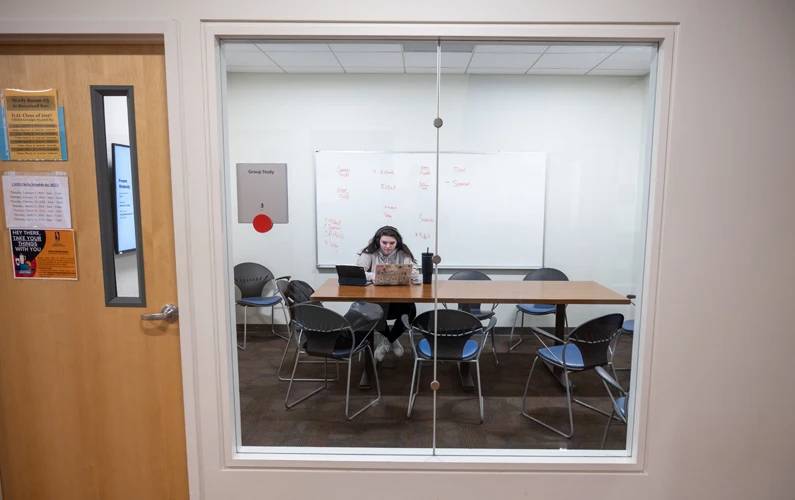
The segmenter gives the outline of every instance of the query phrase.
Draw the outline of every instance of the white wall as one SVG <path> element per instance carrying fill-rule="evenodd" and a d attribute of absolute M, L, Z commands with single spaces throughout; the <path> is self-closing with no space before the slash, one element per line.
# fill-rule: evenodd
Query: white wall
<path fill-rule="evenodd" d="M 792 120 L 795 115 L 795 63 L 793 59 L 795 6 L 792 2 L 743 0 L 613 0 L 596 4 L 592 0 L 516 1 L 438 0 L 434 2 L 333 2 L 306 0 L 287 2 L 138 0 L 132 13 L 128 2 L 117 0 L 67 2 L 32 0 L 4 3 L 2 30 L 42 30 L 39 20 L 51 23 L 44 31 L 74 28 L 78 34 L 103 29 L 125 32 L 114 19 L 175 20 L 179 27 L 179 59 L 168 63 L 169 75 L 180 74 L 179 89 L 167 96 L 179 111 L 169 118 L 182 124 L 182 143 L 172 140 L 172 148 L 183 156 L 192 190 L 182 193 L 187 205 L 178 213 L 193 230 L 177 239 L 190 267 L 192 290 L 180 290 L 184 374 L 189 424 L 196 415 L 204 437 L 220 425 L 218 382 L 229 376 L 218 371 L 217 290 L 211 251 L 213 198 L 207 173 L 210 169 L 201 20 L 516 23 L 678 23 L 670 120 L 663 198 L 659 274 L 650 363 L 650 394 L 643 474 L 581 473 L 440 473 L 272 470 L 266 473 L 227 470 L 222 457 L 228 453 L 217 436 L 196 442 L 197 428 L 189 427 L 189 461 L 203 476 L 193 475 L 192 493 L 210 500 L 261 497 L 264 490 L 275 496 L 314 497 L 355 485 L 352 496 L 377 495 L 382 500 L 421 496 L 453 496 L 462 500 L 501 495 L 508 497 L 543 495 L 557 498 L 668 499 L 774 500 L 791 499 L 795 490 L 795 429 L 791 424 L 795 401 L 790 395 L 795 379 L 790 310 L 795 302 L 792 217 L 795 212 Z"/>
<path fill-rule="evenodd" d="M 535 151 L 548 153 L 548 181 L 544 255 L 546 266 L 561 269 L 573 280 L 594 280 L 623 294 L 637 292 L 640 278 L 633 273 L 636 240 L 643 241 L 636 226 L 640 204 L 638 179 L 643 177 L 645 99 L 648 92 L 648 77 L 492 76 L 443 75 L 441 93 L 441 149 L 449 151 Z M 230 233 L 234 263 L 253 261 L 268 266 L 275 275 L 290 275 L 317 287 L 334 273 L 316 268 L 316 250 L 314 150 L 435 151 L 436 75 L 285 75 L 232 73 L 227 76 L 227 113 L 230 156 Z M 288 163 L 290 224 L 277 225 L 267 234 L 256 233 L 250 224 L 237 224 L 235 164 L 243 162 L 284 162 Z M 618 310 L 628 315 L 634 314 L 629 307 L 570 306 L 570 324 L 577 324 L 598 314 Z M 488 245 L 491 227 L 476 227 L 457 244 Z M 507 304 L 497 308 L 499 324 L 506 327 L 514 321 L 515 308 Z M 494 279 L 521 280 L 526 271 L 488 271 Z M 499 266 L 501 252 L 522 252 L 521 248 L 495 248 L 492 266 Z M 270 320 L 270 309 L 249 313 L 250 321 Z M 534 324 L 553 325 L 552 317 L 532 320 Z M 521 214 L 516 215 L 513 231 L 521 231 Z M 354 253 L 339 263 L 354 263 Z M 404 234 L 407 243 L 414 243 L 412 235 Z M 328 304 L 343 311 L 348 305 Z M 283 317 L 277 310 L 277 323 Z M 237 317 L 242 323 L 242 308 Z"/>

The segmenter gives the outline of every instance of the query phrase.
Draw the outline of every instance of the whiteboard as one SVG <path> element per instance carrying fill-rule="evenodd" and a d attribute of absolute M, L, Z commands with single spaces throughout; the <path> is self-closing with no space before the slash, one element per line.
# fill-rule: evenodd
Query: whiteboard
<path fill-rule="evenodd" d="M 444 268 L 511 269 L 529 269 L 543 266 L 546 177 L 546 153 L 462 153 L 444 152 L 439 158 L 438 250 Z M 322 268 L 355 262 L 357 255 L 381 226 L 390 225 L 397 228 L 416 257 L 427 248 L 434 252 L 436 240 L 436 155 L 431 152 L 351 152 L 319 151 L 315 154 L 316 189 L 317 267 Z"/>

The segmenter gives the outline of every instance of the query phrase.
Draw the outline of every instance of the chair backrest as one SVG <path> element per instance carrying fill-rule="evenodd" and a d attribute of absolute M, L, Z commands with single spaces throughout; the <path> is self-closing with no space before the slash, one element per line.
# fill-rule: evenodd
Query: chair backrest
<path fill-rule="evenodd" d="M 483 326 L 480 320 L 468 312 L 458 310 L 440 309 L 435 312 L 438 316 L 437 323 L 434 323 L 434 311 L 428 311 L 417 316 L 411 326 L 411 332 L 418 331 L 430 343 L 432 351 L 434 343 L 434 331 L 436 331 L 437 341 L 437 358 L 450 360 L 461 359 L 464 346 L 472 335 L 483 330 Z"/>
<path fill-rule="evenodd" d="M 530 272 L 524 277 L 523 281 L 569 281 L 568 277 L 561 271 L 554 268 L 540 268 Z"/>
<path fill-rule="evenodd" d="M 293 315 L 296 327 L 300 329 L 306 342 L 305 351 L 310 355 L 327 357 L 332 355 L 337 339 L 342 335 L 348 335 L 353 339 L 353 334 L 350 324 L 342 315 L 322 306 L 308 303 L 296 304 L 293 308 Z"/>
<path fill-rule="evenodd" d="M 587 321 L 573 330 L 566 338 L 565 342 L 575 344 L 581 353 L 585 369 L 606 365 L 609 361 L 609 346 L 622 325 L 624 318 L 623 314 L 613 313 Z"/>
<path fill-rule="evenodd" d="M 450 280 L 477 281 L 491 281 L 491 278 L 486 274 L 476 270 L 463 270 L 455 273 L 448 278 Z M 481 304 L 467 303 L 465 304 L 458 304 L 458 309 L 462 311 L 471 312 L 474 310 L 479 311 L 481 307 Z"/>
<path fill-rule="evenodd" d="M 288 307 L 291 319 L 293 319 L 293 307 L 298 304 L 310 303 L 316 305 L 323 306 L 320 302 L 311 301 L 311 296 L 315 290 L 306 282 L 299 280 L 292 280 L 288 282 L 278 281 L 277 284 L 279 291 Z"/>
<path fill-rule="evenodd" d="M 234 267 L 234 280 L 235 284 L 240 290 L 243 298 L 258 297 L 262 295 L 262 291 L 266 284 L 274 279 L 274 275 L 268 268 L 257 263 L 248 262 L 239 264 Z"/>

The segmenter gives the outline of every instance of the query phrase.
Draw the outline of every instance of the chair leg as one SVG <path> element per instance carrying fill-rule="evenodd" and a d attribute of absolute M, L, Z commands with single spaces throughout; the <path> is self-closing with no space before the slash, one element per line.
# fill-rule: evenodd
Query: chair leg
<path fill-rule="evenodd" d="M 247 307 L 249 306 L 244 306 L 244 334 L 243 345 L 237 344 L 237 347 L 242 350 L 246 350 L 247 328 Z"/>
<path fill-rule="evenodd" d="M 624 331 L 623 328 L 619 330 L 617 336 L 616 334 L 616 339 L 612 354 L 611 361 L 611 365 L 613 368 L 613 374 L 615 379 L 617 379 L 615 372 L 618 371 L 630 371 L 631 369 L 630 367 L 626 367 L 616 368 L 614 365 L 612 357 L 614 357 L 617 350 L 618 346 L 621 336 Z"/>
<path fill-rule="evenodd" d="M 415 357 L 411 383 L 410 390 L 408 406 L 407 414 L 407 418 L 410 418 L 412 411 L 415 399 L 419 391 L 419 381 L 418 364 L 421 368 L 421 364 L 417 358 Z M 415 385 L 415 379 L 417 386 L 417 390 L 414 389 Z"/>
<path fill-rule="evenodd" d="M 518 318 L 521 312 L 521 320 L 522 324 L 521 327 L 523 330 L 523 321 L 524 315 L 521 311 L 517 309 L 511 331 L 509 339 L 509 352 L 513 351 L 522 341 L 522 329 L 519 334 L 519 339 L 515 344 L 511 344 L 512 342 L 515 327 L 516 319 Z"/>
<path fill-rule="evenodd" d="M 494 331 L 492 331 L 491 334 L 492 352 L 494 359 L 495 365 L 499 365 L 499 361 L 497 356 L 496 341 L 496 336 Z"/>
<path fill-rule="evenodd" d="M 526 408 L 526 402 L 528 389 L 535 365 L 539 358 L 537 355 L 533 362 L 527 381 L 522 401 L 522 415 L 556 433 L 567 439 L 568 439 L 572 436 L 574 431 L 573 418 L 571 403 L 572 402 L 570 390 L 570 385 L 568 382 L 568 371 L 564 370 L 565 381 L 566 383 L 567 403 L 569 416 L 570 430 L 568 434 L 543 422 L 529 414 Z"/>
<path fill-rule="evenodd" d="M 381 394 L 380 391 L 380 385 L 377 374 L 377 368 L 372 348 L 369 344 L 366 348 L 373 364 L 373 373 L 376 383 L 377 393 L 377 397 L 371 401 L 365 406 L 352 415 L 349 415 L 349 407 L 351 374 L 353 355 L 351 354 L 348 358 L 348 381 L 346 391 L 346 417 L 349 421 L 353 419 L 369 408 L 376 404 L 380 399 Z"/>
<path fill-rule="evenodd" d="M 293 383 L 295 380 L 295 373 L 299 362 L 298 360 L 300 353 L 300 349 L 297 349 L 294 358 L 294 364 L 287 392 L 285 399 L 285 408 L 289 409 L 312 396 L 325 389 L 328 382 L 324 382 L 324 385 L 317 388 L 313 391 L 297 400 L 292 403 L 289 403 L 289 397 Z"/>
<path fill-rule="evenodd" d="M 609 430 L 611 426 L 611 424 L 613 420 L 613 416 L 612 413 L 608 419 L 608 420 L 602 440 L 600 449 L 602 449 L 603 450 L 605 445 Z"/>
<path fill-rule="evenodd" d="M 287 337 L 281 334 L 276 332 L 276 319 L 274 316 L 276 313 L 275 308 L 276 310 L 276 304 L 271 306 L 271 333 L 281 339 L 287 340 Z M 286 322 L 287 320 L 287 313 L 284 309 L 283 304 L 281 307 L 283 315 Z"/>
<path fill-rule="evenodd" d="M 577 399 L 572 399 L 572 401 L 584 407 L 601 414 L 606 416 L 611 417 L 615 414 L 613 412 L 609 413 L 602 410 L 591 405 L 581 401 Z M 618 421 L 619 420 L 617 416 L 615 417 Z"/>
<path fill-rule="evenodd" d="M 475 361 L 477 379 L 478 397 L 479 402 L 480 422 L 482 424 L 484 420 L 484 400 L 482 395 L 482 391 L 481 376 L 479 366 L 479 361 Z"/>

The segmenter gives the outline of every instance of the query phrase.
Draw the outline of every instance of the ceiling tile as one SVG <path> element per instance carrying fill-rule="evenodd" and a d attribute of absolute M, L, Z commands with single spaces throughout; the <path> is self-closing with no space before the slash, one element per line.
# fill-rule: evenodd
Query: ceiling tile
<path fill-rule="evenodd" d="M 290 67 L 283 66 L 284 71 L 287 73 L 309 73 L 322 74 L 339 73 L 343 73 L 342 67 L 338 66 L 336 68 L 332 67 L 312 67 L 308 66 Z"/>
<path fill-rule="evenodd" d="M 578 68 L 590 69 L 597 65 L 608 57 L 609 53 L 589 53 L 585 54 L 545 54 L 533 65 L 533 69 L 580 69 Z"/>
<path fill-rule="evenodd" d="M 522 54 L 518 53 L 514 54 L 488 53 L 475 53 L 470 63 L 469 68 L 522 68 L 526 70 L 535 63 L 541 54 Z"/>
<path fill-rule="evenodd" d="M 561 68 L 555 69 L 540 69 L 532 68 L 526 73 L 529 75 L 585 75 L 589 70 L 585 68 L 575 69 L 565 69 Z"/>
<path fill-rule="evenodd" d="M 631 70 L 623 69 L 593 69 L 586 74 L 592 76 L 641 76 L 645 75 L 649 73 L 649 69 L 629 69 Z"/>
<path fill-rule="evenodd" d="M 295 67 L 301 66 L 314 67 L 340 67 L 339 63 L 332 52 L 268 52 L 268 56 L 276 62 L 280 66 L 284 67 L 288 66 Z"/>
<path fill-rule="evenodd" d="M 295 44 L 273 43 L 258 43 L 257 46 L 262 50 L 266 52 L 272 51 L 277 52 L 329 52 L 331 50 L 327 44 L 313 44 L 309 43 L 305 44 Z"/>
<path fill-rule="evenodd" d="M 547 49 L 549 45 L 523 44 L 486 44 L 484 45 L 477 45 L 475 49 L 475 53 L 508 53 L 531 54 L 537 54 L 544 53 Z"/>
<path fill-rule="evenodd" d="M 405 62 L 405 66 L 414 68 L 425 67 L 435 68 L 437 60 L 437 53 L 417 53 L 407 52 L 403 54 Z M 446 53 L 442 52 L 442 68 L 466 68 L 473 54 L 465 53 Z"/>
<path fill-rule="evenodd" d="M 359 67 L 343 66 L 346 73 L 366 74 L 369 73 L 375 74 L 392 73 L 404 73 L 404 70 L 402 66 L 398 67 Z"/>
<path fill-rule="evenodd" d="M 348 43 L 344 44 L 331 44 L 329 45 L 332 51 L 337 52 L 400 52 L 402 48 L 400 44 L 384 44 L 362 43 Z"/>
<path fill-rule="evenodd" d="M 562 44 L 558 45 L 551 45 L 545 54 L 571 54 L 594 53 L 613 53 L 622 47 L 619 45 L 604 45 L 594 44 L 590 45 L 578 44 Z"/>
<path fill-rule="evenodd" d="M 260 51 L 258 50 L 255 52 L 229 52 L 223 55 L 227 66 L 247 66 L 270 67 L 276 67 L 277 65 L 268 57 Z"/>
<path fill-rule="evenodd" d="M 649 69 L 653 56 L 653 48 L 646 46 L 625 46 L 620 49 L 609 57 L 597 67 L 600 69 Z"/>
<path fill-rule="evenodd" d="M 402 72 L 403 66 L 403 58 L 401 52 L 344 52 L 335 54 L 340 64 L 344 66 L 367 67 L 399 67 Z"/>
<path fill-rule="evenodd" d="M 467 71 L 467 74 L 517 74 L 521 75 L 525 73 L 526 69 L 522 68 L 474 68 L 470 67 Z"/>

